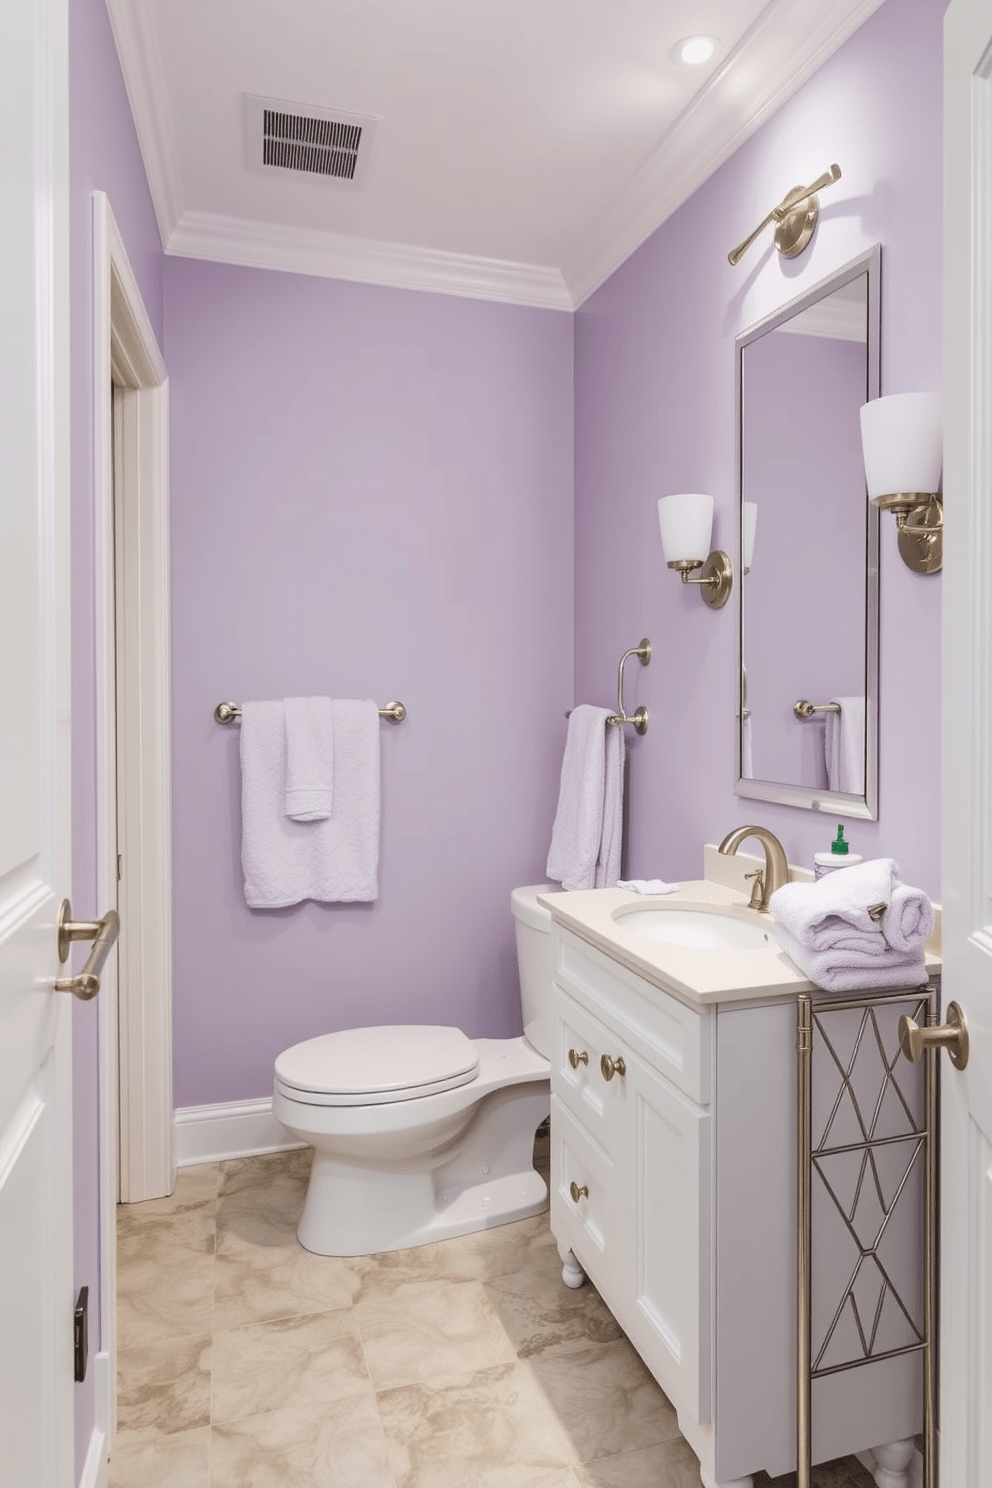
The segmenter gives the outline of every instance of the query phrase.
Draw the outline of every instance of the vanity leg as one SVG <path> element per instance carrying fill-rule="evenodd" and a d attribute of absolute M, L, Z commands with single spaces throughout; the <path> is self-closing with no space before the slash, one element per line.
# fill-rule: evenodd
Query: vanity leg
<path fill-rule="evenodd" d="M 700 1466 L 700 1477 L 702 1488 L 753 1488 L 754 1480 L 751 1475 L 732 1480 L 724 1479 L 718 1480 L 707 1472 Z"/>
<path fill-rule="evenodd" d="M 561 1244 L 558 1248 L 563 1263 L 562 1278 L 564 1284 L 568 1287 L 574 1289 L 580 1288 L 585 1280 L 585 1273 L 571 1249 Z"/>
<path fill-rule="evenodd" d="M 874 1462 L 871 1470 L 878 1488 L 909 1488 L 910 1479 L 908 1471 L 916 1450 L 914 1439 L 906 1439 L 875 1447 L 872 1451 Z"/>

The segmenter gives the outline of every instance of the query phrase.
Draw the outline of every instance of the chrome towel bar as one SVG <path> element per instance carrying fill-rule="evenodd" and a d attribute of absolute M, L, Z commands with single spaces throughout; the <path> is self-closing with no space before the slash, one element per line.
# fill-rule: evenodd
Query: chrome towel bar
<path fill-rule="evenodd" d="M 233 702 L 226 701 L 218 704 L 214 711 L 214 717 L 217 722 L 224 724 L 228 724 L 241 717 L 241 708 Z M 380 717 L 386 718 L 393 723 L 400 723 L 405 720 L 407 713 L 405 705 L 400 701 L 392 700 L 378 710 Z"/>

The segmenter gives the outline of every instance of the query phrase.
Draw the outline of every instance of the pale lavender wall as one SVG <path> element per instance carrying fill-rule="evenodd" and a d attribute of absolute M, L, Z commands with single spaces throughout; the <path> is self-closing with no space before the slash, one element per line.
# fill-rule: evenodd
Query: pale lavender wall
<path fill-rule="evenodd" d="M 882 242 L 882 392 L 941 387 L 942 27 L 945 0 L 891 0 L 578 311 L 576 318 L 576 692 L 579 699 L 607 699 L 616 655 L 646 633 L 656 645 L 652 665 L 632 676 L 631 703 L 651 708 L 652 728 L 633 748 L 630 873 L 671 878 L 699 875 L 702 844 L 749 820 L 765 823 L 780 836 L 792 861 L 808 862 L 833 836 L 833 819 L 795 809 L 746 802 L 733 794 L 736 636 L 734 605 L 713 613 L 663 566 L 655 501 L 667 492 L 704 490 L 716 497 L 714 545 L 731 548 L 735 531 L 734 336 L 874 243 Z M 855 851 L 895 856 L 907 880 L 939 894 L 939 655 L 941 579 L 911 575 L 897 556 L 894 520 L 884 518 L 881 544 L 880 819 L 849 825 Z M 767 233 L 733 269 L 725 256 L 789 186 L 815 176 L 832 161 L 840 162 L 844 179 L 823 194 L 820 222 L 810 248 L 796 261 L 780 261 Z M 831 619 L 805 611 L 792 618 L 797 647 Z"/>
<path fill-rule="evenodd" d="M 572 317 L 550 312 L 171 259 L 165 265 L 166 353 L 172 392 L 175 1087 L 177 1106 L 264 1096 L 271 1088 L 273 1057 L 295 1041 L 357 1023 L 452 1022 L 473 1035 L 511 1035 L 520 1029 L 509 892 L 513 886 L 543 879 L 573 673 Z M 215 703 L 320 692 L 406 702 L 407 722 L 381 725 L 382 813 L 379 900 L 373 907 L 307 904 L 279 912 L 250 912 L 244 904 L 241 873 L 238 729 L 213 722 Z"/>
<path fill-rule="evenodd" d="M 71 0 L 69 11 L 70 154 L 72 482 L 73 906 L 84 917 L 104 911 L 96 901 L 96 862 L 94 565 L 92 191 L 107 191 L 157 337 L 162 338 L 161 245 L 103 0 Z M 76 1285 L 89 1285 L 91 1357 L 100 1346 L 97 1005 L 73 1004 L 74 1185 Z M 76 1471 L 78 1480 L 93 1429 L 95 1410 L 92 1366 L 84 1383 L 76 1387 Z"/>

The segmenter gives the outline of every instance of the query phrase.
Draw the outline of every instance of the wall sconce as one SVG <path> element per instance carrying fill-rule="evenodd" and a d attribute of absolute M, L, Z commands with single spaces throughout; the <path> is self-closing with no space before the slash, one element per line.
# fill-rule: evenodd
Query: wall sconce
<path fill-rule="evenodd" d="M 916 573 L 937 573 L 942 567 L 942 503 L 940 492 L 942 457 L 942 405 L 939 396 L 929 393 L 906 393 L 877 398 L 861 407 L 862 443 L 869 499 L 876 507 L 896 513 L 899 550 L 905 564 Z"/>
<path fill-rule="evenodd" d="M 732 588 L 733 574 L 731 562 L 727 554 L 721 550 L 709 551 L 713 516 L 713 498 L 707 494 L 673 494 L 657 501 L 662 546 L 667 566 L 680 572 L 682 584 L 699 585 L 703 601 L 712 608 L 720 608 L 726 603 Z M 689 577 L 697 569 L 702 569 L 699 577 Z"/>
<path fill-rule="evenodd" d="M 742 505 L 742 575 L 746 576 L 750 571 L 753 556 L 757 517 L 757 503 L 745 501 Z"/>

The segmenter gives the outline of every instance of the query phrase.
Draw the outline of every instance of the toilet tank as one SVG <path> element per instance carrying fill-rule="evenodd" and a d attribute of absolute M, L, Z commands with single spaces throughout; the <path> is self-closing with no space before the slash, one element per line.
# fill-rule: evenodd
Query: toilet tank
<path fill-rule="evenodd" d="M 549 1060 L 553 1046 L 552 987 L 555 971 L 551 913 L 536 901 L 538 895 L 563 892 L 559 886 L 552 883 L 515 888 L 511 893 L 511 911 L 514 917 L 524 1034 L 530 1044 Z"/>

